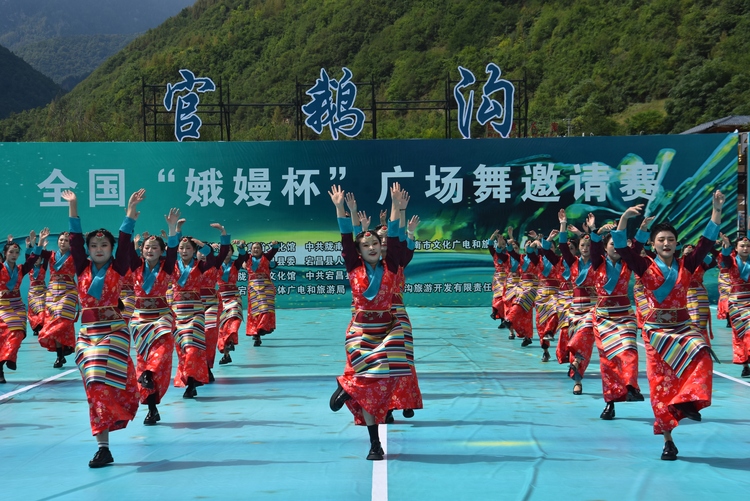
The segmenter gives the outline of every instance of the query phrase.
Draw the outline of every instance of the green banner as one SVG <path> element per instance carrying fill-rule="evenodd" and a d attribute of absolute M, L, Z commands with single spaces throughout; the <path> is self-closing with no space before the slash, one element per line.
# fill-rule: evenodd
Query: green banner
<path fill-rule="evenodd" d="M 567 208 L 569 221 L 579 224 L 590 211 L 601 221 L 611 220 L 635 203 L 647 204 L 646 213 L 671 222 L 680 230 L 682 243 L 696 242 L 710 215 L 712 190 L 720 189 L 728 194 L 722 231 L 734 235 L 737 227 L 737 134 L 717 135 L 458 140 L 340 141 L 221 143 L 0 143 L 0 161 L 4 175 L 2 194 L 6 209 L 5 232 L 20 238 L 47 225 L 55 235 L 67 229 L 67 204 L 59 197 L 63 189 L 72 189 L 79 195 L 79 209 L 84 231 L 104 227 L 118 229 L 130 193 L 143 186 L 148 190 L 135 231 L 157 233 L 166 227 L 163 216 L 171 206 L 180 208 L 187 219 L 183 233 L 210 241 L 218 241 L 218 232 L 208 224 L 221 221 L 234 238 L 268 243 L 275 239 L 281 243 L 274 275 L 280 307 L 346 307 L 351 300 L 342 261 L 335 211 L 327 193 L 333 183 L 355 193 L 360 208 L 377 221 L 381 210 L 389 207 L 388 186 L 397 180 L 412 195 L 408 213 L 421 216 L 415 258 L 407 270 L 407 304 L 426 306 L 472 306 L 490 304 L 492 268 L 485 241 L 494 230 L 513 225 L 519 236 L 532 229 L 546 233 L 557 226 L 557 210 Z"/>

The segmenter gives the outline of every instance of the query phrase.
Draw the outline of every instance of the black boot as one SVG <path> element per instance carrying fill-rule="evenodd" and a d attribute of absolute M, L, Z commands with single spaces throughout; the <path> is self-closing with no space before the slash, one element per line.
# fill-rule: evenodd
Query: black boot
<path fill-rule="evenodd" d="M 56 351 L 57 353 L 57 357 L 53 365 L 53 368 L 61 368 L 66 362 L 66 360 L 63 355 L 63 349 L 61 348 L 57 348 Z"/>
<path fill-rule="evenodd" d="M 545 363 L 550 361 L 550 356 L 549 352 L 547 348 L 544 348 L 543 354 L 541 360 L 541 361 Z"/>
<path fill-rule="evenodd" d="M 6 382 L 6 380 L 4 376 L 3 367 L 3 363 L 0 363 L 0 384 L 5 384 Z"/>
<path fill-rule="evenodd" d="M 158 410 L 156 406 L 156 394 L 150 394 L 147 400 L 148 406 L 148 413 L 144 421 L 144 425 L 151 426 L 156 425 L 159 420 L 160 422 L 160 416 Z"/>
<path fill-rule="evenodd" d="M 113 458 L 110 451 L 108 447 L 100 447 L 97 451 L 93 458 L 89 463 L 89 468 L 100 468 L 105 466 L 113 462 Z"/>
<path fill-rule="evenodd" d="M 615 407 L 614 402 L 607 402 L 605 407 L 600 416 L 601 419 L 606 420 L 611 420 L 615 418 Z"/>
<path fill-rule="evenodd" d="M 394 423 L 395 420 L 393 416 L 393 410 L 389 410 L 385 418 L 385 422 L 386 424 L 390 424 Z"/>
<path fill-rule="evenodd" d="M 220 359 L 219 364 L 222 365 L 227 364 L 232 362 L 232 360 L 229 354 L 230 353 L 227 353 L 223 355 L 224 356 Z"/>
<path fill-rule="evenodd" d="M 675 445 L 673 441 L 669 440 L 665 442 L 663 451 L 661 456 L 661 460 L 667 460 L 672 461 L 677 459 L 678 450 Z"/>
<path fill-rule="evenodd" d="M 746 365 L 742 368 L 741 377 L 746 378 L 750 377 L 750 366 Z"/>
<path fill-rule="evenodd" d="M 191 377 L 188 378 L 188 383 L 185 391 L 183 395 L 183 398 L 187 398 L 191 399 L 196 397 L 197 395 L 197 391 L 195 387 L 195 380 Z"/>
<path fill-rule="evenodd" d="M 7 360 L 6 365 L 10 370 L 14 370 L 14 372 L 17 368 L 16 362 L 12 361 L 8 361 Z"/>
<path fill-rule="evenodd" d="M 208 382 L 211 383 L 215 381 L 215 378 L 210 368 L 208 368 Z"/>
<path fill-rule="evenodd" d="M 254 347 L 261 346 L 261 339 L 260 335 L 255 335 L 254 338 Z"/>
<path fill-rule="evenodd" d="M 375 441 L 370 443 L 372 444 L 367 457 L 367 460 L 384 460 L 384 451 L 379 441 Z"/>
<path fill-rule="evenodd" d="M 628 391 L 626 397 L 626 401 L 630 402 L 637 401 L 644 401 L 645 399 L 641 393 L 638 389 L 628 385 L 627 388 Z"/>
<path fill-rule="evenodd" d="M 336 412 L 342 408 L 346 401 L 350 399 L 350 395 L 345 391 L 337 380 L 337 388 L 332 395 L 329 402 L 329 405 L 332 411 Z"/>
<path fill-rule="evenodd" d="M 404 409 L 402 413 L 405 419 L 406 418 L 410 418 L 414 417 L 415 414 L 413 409 Z"/>
<path fill-rule="evenodd" d="M 527 337 L 524 337 L 521 346 L 524 347 L 528 346 L 532 344 L 532 339 Z"/>
<path fill-rule="evenodd" d="M 696 421 L 701 421 L 702 417 L 699 411 L 695 407 L 694 403 L 689 402 L 674 404 L 674 408 L 678 410 L 683 413 L 686 418 Z"/>
<path fill-rule="evenodd" d="M 149 370 L 145 370 L 138 379 L 138 381 L 142 387 L 142 388 L 147 389 L 154 389 L 153 373 Z"/>

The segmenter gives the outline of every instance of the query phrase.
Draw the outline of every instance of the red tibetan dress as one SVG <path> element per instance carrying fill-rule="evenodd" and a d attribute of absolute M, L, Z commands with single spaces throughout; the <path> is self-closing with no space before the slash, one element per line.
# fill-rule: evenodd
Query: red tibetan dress
<path fill-rule="evenodd" d="M 161 259 L 157 265 L 158 269 L 149 269 L 146 261 L 137 255 L 134 249 L 131 255 L 131 268 L 134 284 L 135 301 L 133 315 L 129 324 L 133 337 L 136 354 L 136 374 L 139 381 L 144 371 L 152 372 L 153 388 L 144 388 L 139 382 L 140 403 L 145 404 L 151 394 L 157 395 L 154 404 L 160 403 L 170 384 L 174 343 L 175 316 L 167 302 L 166 295 L 174 273 L 177 256 L 177 236 L 168 238 L 168 246 L 165 258 Z"/>
<path fill-rule="evenodd" d="M 0 362 L 16 364 L 18 352 L 22 341 L 26 336 L 27 310 L 21 298 L 20 287 L 23 278 L 33 270 L 34 264 L 41 253 L 41 248 L 36 247 L 22 266 L 16 265 L 12 267 L 7 261 L 0 266 Z"/>
<path fill-rule="evenodd" d="M 43 251 L 43 256 L 48 256 L 50 277 L 46 298 L 46 313 L 45 322 L 38 339 L 40 345 L 50 351 L 55 351 L 57 342 L 63 346 L 65 352 L 72 352 L 76 343 L 75 323 L 77 319 L 77 312 L 79 304 L 78 291 L 75 279 L 76 273 L 76 268 L 70 251 L 63 254 L 59 251 L 53 252 Z"/>
<path fill-rule="evenodd" d="M 516 299 L 522 292 L 521 285 L 521 268 L 519 260 L 510 255 L 507 264 L 507 274 L 503 299 L 503 304 L 506 322 L 508 319 L 508 315 Z M 506 251 L 513 248 L 511 246 L 507 246 Z M 511 331 L 511 339 L 515 336 Z"/>
<path fill-rule="evenodd" d="M 708 255 L 693 273 L 687 296 L 688 300 L 688 311 L 695 327 L 701 331 L 707 343 L 710 345 L 713 335 L 711 327 L 711 315 L 708 294 L 704 284 L 704 275 L 706 271 L 717 266 L 717 262 L 712 255 Z"/>
<path fill-rule="evenodd" d="M 138 408 L 138 390 L 134 366 L 130 356 L 130 332 L 118 306 L 122 278 L 129 271 L 129 251 L 134 220 L 126 217 L 120 230 L 117 248 L 114 258 L 100 270 L 94 271 L 94 265 L 87 257 L 79 218 L 70 218 L 70 249 L 75 265 L 75 271 L 78 277 L 78 289 L 81 306 L 81 327 L 76 344 L 76 363 L 81 373 L 89 405 L 90 423 L 93 435 L 125 428 L 134 417 Z"/>
<path fill-rule="evenodd" d="M 249 255 L 242 248 L 236 260 L 227 264 L 223 262 L 221 270 L 221 274 L 218 281 L 219 287 L 219 294 L 221 302 L 221 312 L 219 324 L 219 335 L 217 347 L 220 352 L 223 352 L 228 342 L 235 346 L 239 343 L 238 333 L 243 319 L 242 305 L 239 290 L 237 286 L 238 275 L 243 266 L 247 261 Z"/>
<path fill-rule="evenodd" d="M 560 247 L 563 258 L 570 268 L 571 280 L 573 287 L 573 300 L 568 309 L 569 324 L 566 350 L 568 355 L 567 359 L 571 363 L 578 359 L 578 372 L 582 377 L 590 361 L 595 340 L 594 331 L 594 310 L 597 300 L 594 274 L 590 269 L 591 261 L 584 262 L 583 258 L 577 257 L 572 254 L 567 243 L 567 233 L 560 233 Z M 561 363 L 565 363 L 564 356 Z"/>
<path fill-rule="evenodd" d="M 520 262 L 519 268 L 521 273 L 519 286 L 517 292 L 510 308 L 506 313 L 506 319 L 510 326 L 518 337 L 531 340 L 533 337 L 533 308 L 537 293 L 538 275 L 539 273 L 537 264 L 539 261 L 538 256 L 535 251 L 527 252 L 524 256 L 520 256 L 510 247 L 508 251 L 511 257 Z"/>
<path fill-rule="evenodd" d="M 128 272 L 122 281 L 121 287 L 120 300 L 122 304 L 122 315 L 127 324 L 129 323 L 133 315 L 135 304 L 134 278 L 129 270 Z"/>
<path fill-rule="evenodd" d="M 222 263 L 229 251 L 229 242 L 228 235 L 222 235 L 221 240 L 221 245 L 218 258 L 213 257 L 213 252 L 206 250 L 206 261 L 199 261 L 194 258 L 187 266 L 182 260 L 178 259 L 172 283 L 173 299 L 172 308 L 175 314 L 175 347 L 178 357 L 178 366 L 174 381 L 175 387 L 183 387 L 187 385 L 189 378 L 193 378 L 197 384 L 206 384 L 209 380 L 206 347 L 204 307 L 201 298 L 200 291 L 203 285 L 203 274 L 210 269 L 215 269 L 215 259 Z"/>
<path fill-rule="evenodd" d="M 621 260 L 615 263 L 608 257 L 598 235 L 593 234 L 591 249 L 592 268 L 590 272 L 594 274 L 598 298 L 594 313 L 594 332 L 599 356 L 604 402 L 622 402 L 627 400 L 629 387 L 639 391 L 638 376 L 637 324 L 628 294 L 629 283 L 632 274 L 628 265 Z"/>
<path fill-rule="evenodd" d="M 571 282 L 571 277 L 570 268 L 565 260 L 551 250 L 551 246 L 545 245 L 543 242 L 542 255 L 549 261 L 553 267 L 550 276 L 559 277 L 559 286 L 555 301 L 555 306 L 557 321 L 556 333 L 559 334 L 556 350 L 556 357 L 559 364 L 570 363 L 567 349 L 568 345 L 569 315 L 570 306 L 573 301 L 573 286 Z"/>
<path fill-rule="evenodd" d="M 348 274 L 353 298 L 353 316 L 346 333 L 346 365 L 344 374 L 336 379 L 350 397 L 345 403 L 353 415 L 356 425 L 366 425 L 362 411 L 371 414 L 379 425 L 384 423 L 399 377 L 411 375 L 411 365 L 406 357 L 404 346 L 405 342 L 401 324 L 391 313 L 393 295 L 398 292 L 397 276 L 400 262 L 401 245 L 397 236 L 398 230 L 398 221 L 389 223 L 388 250 L 385 258 L 374 270 L 370 269 L 373 276 L 372 283 L 368 273 L 368 266 L 359 255 L 352 233 L 352 228 L 349 219 L 340 218 L 342 245 L 342 254 Z"/>
<path fill-rule="evenodd" d="M 214 266 L 205 271 L 200 291 L 201 298 L 204 307 L 205 325 L 206 349 L 206 358 L 209 369 L 213 368 L 217 349 L 217 345 L 219 337 L 219 320 L 221 312 L 221 303 L 218 296 L 217 285 L 221 271 L 220 266 L 221 262 L 216 262 L 214 257 Z"/>
<path fill-rule="evenodd" d="M 717 307 L 717 319 L 727 319 L 729 328 L 729 317 L 728 313 L 729 307 L 729 297 L 731 288 L 729 274 L 729 270 L 723 265 L 723 260 L 719 259 L 718 287 L 719 297 Z"/>
<path fill-rule="evenodd" d="M 414 355 L 412 326 L 403 301 L 403 292 L 405 285 L 404 270 L 413 257 L 414 252 L 411 239 L 408 243 L 405 239 L 401 241 L 402 260 L 397 275 L 398 292 L 393 295 L 393 301 L 391 311 L 392 315 L 400 322 L 404 335 L 404 347 L 411 371 L 410 375 L 397 378 L 398 383 L 393 393 L 390 409 L 408 410 L 423 409 L 423 402 L 414 361 Z"/>
<path fill-rule="evenodd" d="M 558 265 L 559 259 L 553 263 L 549 258 L 548 253 L 554 255 L 549 242 L 542 240 L 542 257 L 539 267 L 539 282 L 535 304 L 536 310 L 536 326 L 541 346 L 546 349 L 550 346 L 549 339 L 554 337 L 559 325 L 558 302 L 560 287 L 563 280 L 562 275 L 563 267 Z"/>
<path fill-rule="evenodd" d="M 691 411 L 697 411 L 711 405 L 712 377 L 713 364 L 709 347 L 702 335 L 693 325 L 687 307 L 687 294 L 693 273 L 710 251 L 718 233 L 718 226 L 709 221 L 709 226 L 700 240 L 694 251 L 683 258 L 675 258 L 670 268 L 657 257 L 653 258 L 640 256 L 627 246 L 624 232 L 612 232 L 616 250 L 635 274 L 641 277 L 649 304 L 649 312 L 644 324 L 643 330 L 647 359 L 647 376 L 649 381 L 651 405 L 655 416 L 654 435 L 671 431 L 685 415 L 677 405 L 689 406 Z"/>
<path fill-rule="evenodd" d="M 30 284 L 27 296 L 28 306 L 28 323 L 32 330 L 37 334 L 43 328 L 46 310 L 46 303 L 45 305 L 47 287 L 46 280 L 46 276 L 48 261 L 44 255 L 43 250 L 41 259 L 36 262 L 33 270 L 30 274 Z M 26 249 L 27 257 L 32 249 Z"/>
<path fill-rule="evenodd" d="M 505 308 L 504 299 L 507 276 L 508 276 L 508 264 L 509 258 L 505 250 L 496 248 L 494 240 L 488 240 L 488 248 L 493 260 L 493 264 L 495 270 L 492 281 L 492 307 L 491 318 L 505 320 Z"/>
<path fill-rule="evenodd" d="M 247 299 L 248 303 L 248 313 L 246 325 L 246 336 L 261 336 L 269 334 L 275 330 L 276 326 L 275 308 L 276 288 L 271 280 L 270 271 L 270 263 L 280 247 L 275 246 L 258 258 L 250 256 L 245 266 L 248 273 Z"/>
<path fill-rule="evenodd" d="M 744 261 L 735 253 L 726 254 L 722 253 L 722 263 L 727 272 L 727 276 L 729 280 L 730 290 L 728 297 L 728 314 L 731 321 L 732 333 L 733 364 L 745 364 L 750 362 L 750 317 L 750 260 Z"/>

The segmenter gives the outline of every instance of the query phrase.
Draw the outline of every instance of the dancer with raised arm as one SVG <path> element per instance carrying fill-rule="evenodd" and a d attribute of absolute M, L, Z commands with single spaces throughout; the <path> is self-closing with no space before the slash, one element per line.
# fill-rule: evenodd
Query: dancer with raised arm
<path fill-rule="evenodd" d="M 733 364 L 743 365 L 741 377 L 746 378 L 750 377 L 750 336 L 747 332 L 750 328 L 750 259 L 750 239 L 746 236 L 742 236 L 736 243 L 733 250 L 728 236 L 721 234 L 722 244 L 721 258 L 729 279 L 730 289 L 728 296 L 728 315 L 731 320 L 732 334 Z"/>
<path fill-rule="evenodd" d="M 500 320 L 499 329 L 507 326 L 505 318 L 505 308 L 504 299 L 509 262 L 509 256 L 506 251 L 506 244 L 500 230 L 495 230 L 487 241 L 489 252 L 493 260 L 494 271 L 495 270 L 492 281 L 492 309 L 490 317 L 494 320 Z"/>
<path fill-rule="evenodd" d="M 212 254 L 211 247 L 192 237 L 182 237 L 178 230 L 178 259 L 172 286 L 173 294 L 173 310 L 175 314 L 175 347 L 178 357 L 178 366 L 174 381 L 175 387 L 187 387 L 182 397 L 191 399 L 198 395 L 196 388 L 209 382 L 209 376 L 206 347 L 204 305 L 201 300 L 200 290 L 203 284 L 203 274 L 214 267 L 213 260 L 200 261 L 195 258 L 199 248 L 205 256 Z M 222 262 L 229 252 L 230 237 L 223 226 L 217 222 L 210 225 L 221 232 L 221 243 L 218 261 Z M 178 220 L 178 227 L 182 226 Z"/>
<path fill-rule="evenodd" d="M 47 290 L 46 275 L 48 264 L 48 260 L 45 256 L 45 249 L 41 248 L 42 257 L 35 262 L 33 270 L 30 274 L 30 283 L 27 296 L 28 306 L 28 324 L 37 337 L 43 326 L 46 313 L 46 294 Z M 25 255 L 27 260 L 36 246 L 36 242 L 32 242 L 30 237 L 27 237 Z"/>
<path fill-rule="evenodd" d="M 23 278 L 32 271 L 35 263 L 41 254 L 44 245 L 50 230 L 46 228 L 40 232 L 40 245 L 36 247 L 21 266 L 16 263 L 20 254 L 20 246 L 12 240 L 10 235 L 4 250 L 5 260 L 0 270 L 0 383 L 6 383 L 4 375 L 4 366 L 11 370 L 16 370 L 18 353 L 22 340 L 26 337 L 27 317 L 27 309 L 21 298 L 20 288 Z M 33 229 L 30 233 L 30 239 L 35 241 L 36 235 Z"/>
<path fill-rule="evenodd" d="M 173 208 L 165 217 L 169 230 L 167 244 L 160 236 L 150 235 L 144 240 L 140 258 L 132 248 L 130 265 L 134 283 L 134 290 L 136 299 L 130 325 L 136 352 L 136 372 L 139 385 L 140 403 L 148 405 L 148 412 L 143 424 L 150 426 L 161 420 L 157 406 L 165 395 L 170 383 L 174 345 L 173 333 L 175 324 L 174 315 L 166 300 L 166 292 L 175 269 L 178 241 L 176 234 L 176 226 L 180 213 L 179 209 Z"/>
<path fill-rule="evenodd" d="M 615 247 L 621 258 L 636 275 L 641 276 L 649 304 L 649 312 L 644 324 L 643 337 L 646 342 L 647 370 L 652 408 L 655 416 L 654 434 L 663 434 L 664 446 L 661 460 L 676 460 L 678 451 L 672 438 L 672 431 L 683 418 L 701 421 L 700 410 L 711 405 L 712 375 L 713 364 L 709 347 L 700 331 L 693 326 L 687 307 L 687 294 L 693 272 L 710 252 L 718 235 L 725 196 L 719 190 L 713 194 L 712 216 L 698 244 L 692 252 L 683 258 L 675 258 L 678 236 L 677 230 L 668 223 L 655 224 L 651 232 L 656 258 L 642 257 L 627 245 L 626 229 L 628 220 L 642 213 L 643 205 L 631 207 L 621 217 L 616 231 L 611 232 Z"/>
<path fill-rule="evenodd" d="M 259 242 L 252 243 L 250 251 L 250 257 L 245 265 L 248 273 L 247 291 L 248 311 L 246 326 L 246 335 L 254 338 L 254 346 L 261 346 L 262 342 L 261 338 L 273 332 L 276 327 L 275 305 L 276 289 L 271 279 L 271 261 L 280 248 L 279 243 L 274 240 L 271 244 L 271 248 L 263 254 L 263 245 Z"/>
<path fill-rule="evenodd" d="M 393 297 L 399 290 L 397 277 L 401 258 L 400 242 L 398 238 L 400 187 L 396 182 L 391 189 L 392 203 L 390 221 L 388 225 L 388 252 L 385 259 L 381 261 L 381 239 L 373 232 L 362 232 L 353 239 L 351 220 L 346 217 L 345 196 L 340 187 L 334 185 L 328 193 L 335 206 L 342 240 L 342 254 L 347 270 L 352 291 L 354 312 L 346 334 L 346 366 L 344 374 L 337 378 L 338 386 L 331 397 L 330 406 L 333 411 L 338 411 L 345 403 L 354 416 L 355 425 L 367 425 L 370 441 L 369 460 L 382 460 L 384 456 L 379 437 L 378 424 L 384 423 L 399 376 L 411 375 L 411 368 L 404 354 L 404 336 L 401 323 L 394 318 L 391 310 Z"/>
<path fill-rule="evenodd" d="M 615 249 L 610 231 L 615 228 L 613 224 L 604 225 L 597 233 L 593 214 L 588 214 L 587 225 L 591 232 L 591 272 L 594 276 L 598 298 L 594 313 L 594 331 L 599 357 L 605 407 L 600 416 L 603 420 L 611 420 L 615 418 L 615 402 L 644 401 L 638 383 L 638 354 L 636 338 L 637 324 L 628 293 L 628 288 L 632 274 L 627 264 L 623 262 L 619 254 Z"/>
<path fill-rule="evenodd" d="M 539 269 L 538 268 L 539 258 L 536 247 L 532 244 L 532 240 L 527 240 L 523 255 L 521 255 L 511 246 L 506 249 L 511 257 L 519 262 L 520 280 L 514 300 L 506 313 L 506 320 L 511 333 L 522 339 L 521 346 L 525 347 L 533 344 L 533 332 L 534 328 L 533 315 L 534 304 L 536 299 Z"/>
<path fill-rule="evenodd" d="M 221 302 L 219 328 L 219 336 L 217 348 L 223 355 L 219 363 L 220 365 L 232 363 L 230 353 L 239 342 L 238 332 L 243 319 L 241 299 L 237 284 L 239 272 L 248 259 L 247 246 L 245 240 L 235 240 L 238 250 L 238 257 L 233 260 L 232 256 L 234 249 L 230 246 L 230 252 L 223 262 L 219 279 L 219 294 Z"/>
<path fill-rule="evenodd" d="M 103 228 L 89 233 L 84 237 L 77 207 L 77 196 L 67 189 L 61 195 L 69 203 L 70 229 L 70 249 L 78 279 L 79 296 L 82 308 L 81 321 L 82 326 L 76 344 L 76 363 L 81 373 L 89 405 L 89 413 L 91 429 L 99 448 L 89 464 L 91 468 L 102 467 L 114 462 L 109 447 L 109 432 L 124 428 L 135 416 L 138 406 L 138 391 L 134 366 L 130 354 L 130 332 L 118 306 L 122 278 L 128 273 L 132 233 L 139 213 L 136 206 L 145 199 L 145 190 L 141 189 L 130 196 L 125 218 L 120 228 L 117 250 L 113 258 L 115 239 L 110 232 Z"/>
<path fill-rule="evenodd" d="M 590 361 L 594 345 L 593 316 L 597 298 L 595 284 L 594 273 L 590 273 L 591 263 L 590 255 L 591 241 L 588 235 L 584 235 L 573 226 L 567 226 L 567 217 L 564 209 L 559 209 L 558 218 L 560 223 L 559 238 L 560 248 L 563 258 L 567 263 L 570 269 L 573 286 L 573 301 L 569 310 L 569 320 L 568 337 L 566 349 L 570 364 L 568 372 L 569 377 L 574 380 L 573 395 L 582 395 L 582 379 Z M 567 244 L 567 233 L 568 229 L 581 236 L 578 247 L 581 257 L 574 256 Z"/>

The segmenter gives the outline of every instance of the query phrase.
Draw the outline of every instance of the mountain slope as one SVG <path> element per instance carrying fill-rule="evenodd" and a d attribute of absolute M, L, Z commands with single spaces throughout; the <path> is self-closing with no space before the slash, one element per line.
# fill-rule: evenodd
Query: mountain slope
<path fill-rule="evenodd" d="M 21 59 L 13 54 L 6 48 L 0 46 L 0 88 L 4 90 L 0 96 L 0 118 L 4 118 L 15 112 L 46 105 L 56 96 L 62 93 L 62 89 L 47 77 L 35 70 Z"/>
<path fill-rule="evenodd" d="M 672 0 L 615 2 L 601 0 L 506 2 L 491 1 L 407 0 L 202 0 L 131 43 L 47 111 L 30 113 L 14 119 L 25 140 L 139 140 L 142 136 L 140 118 L 141 78 L 152 85 L 178 81 L 181 67 L 230 84 L 232 102 L 291 102 L 295 92 L 294 79 L 311 84 L 323 67 L 336 79 L 345 65 L 353 71 L 355 81 L 375 80 L 378 100 L 444 99 L 446 75 L 457 81 L 457 65 L 471 69 L 478 78 L 473 90 L 480 94 L 488 61 L 499 65 L 505 78 L 528 78 L 529 117 L 543 133 L 554 123 L 569 122 L 571 134 L 610 134 L 640 131 L 677 133 L 703 121 L 730 114 L 750 114 L 750 46 L 745 35 L 750 28 L 750 0 L 699 2 Z M 290 115 L 279 109 L 261 112 L 241 110 L 232 115 L 233 139 L 282 139 L 291 137 Z M 442 112 L 397 112 L 378 115 L 379 137 L 441 137 L 443 125 Z M 652 101 L 665 101 L 664 109 L 634 114 L 632 125 L 617 123 L 612 117 Z M 0 140 L 9 124 L 0 123 Z M 214 138 L 208 128 L 203 138 Z"/>

